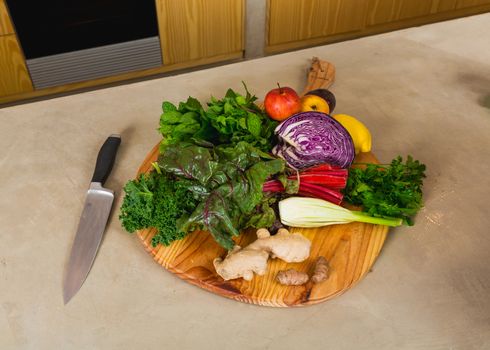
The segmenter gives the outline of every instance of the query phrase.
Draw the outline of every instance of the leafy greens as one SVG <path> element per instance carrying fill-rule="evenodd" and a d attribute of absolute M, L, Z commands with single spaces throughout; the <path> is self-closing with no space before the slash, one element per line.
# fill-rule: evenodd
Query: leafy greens
<path fill-rule="evenodd" d="M 232 249 L 234 245 L 233 236 L 239 235 L 240 230 L 250 227 L 271 227 L 276 219 L 274 211 L 271 207 L 275 198 L 269 197 L 262 192 L 263 183 L 273 175 L 284 171 L 285 165 L 283 160 L 273 158 L 243 141 L 232 147 L 206 147 L 184 142 L 167 145 L 155 164 L 156 169 L 149 173 L 127 183 L 124 189 L 126 193 L 121 209 L 120 219 L 124 228 L 130 232 L 145 228 L 155 227 L 157 232 L 152 241 L 154 246 L 160 243 L 166 245 L 185 236 L 196 229 L 203 229 L 209 231 L 217 242 L 227 249 Z"/>
<path fill-rule="evenodd" d="M 141 229 L 151 227 L 155 228 L 158 232 L 152 239 L 152 244 L 155 246 L 160 243 L 168 246 L 172 241 L 183 238 L 187 233 L 183 231 L 179 224 L 187 220 L 188 213 L 192 211 L 198 203 L 197 198 L 188 188 L 190 182 L 185 179 L 181 179 L 171 180 L 169 176 L 160 172 L 154 171 L 147 174 L 141 174 L 138 179 L 127 182 L 124 187 L 125 195 L 121 210 L 119 217 L 124 228 L 131 233 Z"/>
<path fill-rule="evenodd" d="M 425 176 L 425 165 L 409 156 L 404 164 L 402 157 L 398 156 L 389 165 L 369 164 L 364 168 L 350 168 L 346 187 L 343 191 L 345 196 L 345 200 L 355 205 L 361 205 L 363 210 L 376 217 L 381 217 L 385 216 L 401 218 L 407 225 L 413 225 L 413 221 L 411 217 L 417 213 L 423 206 L 422 199 L 422 187 Z"/>
<path fill-rule="evenodd" d="M 193 183 L 188 189 L 202 199 L 183 226 L 183 230 L 189 232 L 197 228 L 207 229 L 218 243 L 227 249 L 233 248 L 234 244 L 231 236 L 238 236 L 241 229 L 249 227 L 267 227 L 273 224 L 276 217 L 270 205 L 273 199 L 265 196 L 262 190 L 264 182 L 273 175 L 284 171 L 285 165 L 284 160 L 274 159 L 245 142 L 240 142 L 234 147 L 219 147 L 211 149 L 191 144 L 179 144 L 167 146 L 164 153 L 159 157 L 158 163 L 160 168 L 164 171 L 177 176 L 182 176 Z"/>
<path fill-rule="evenodd" d="M 163 102 L 159 130 L 163 137 L 160 148 L 163 153 L 166 146 L 182 141 L 195 143 L 201 145 L 235 145 L 243 141 L 265 152 L 269 152 L 272 148 L 274 141 L 274 130 L 278 123 L 267 117 L 266 113 L 254 102 L 258 99 L 251 95 L 244 84 L 246 92 L 245 96 L 241 95 L 230 88 L 221 100 L 211 97 L 211 101 L 207 103 L 206 110 L 196 98 L 189 97 L 186 102 L 181 102 L 178 107 L 167 101 Z"/>

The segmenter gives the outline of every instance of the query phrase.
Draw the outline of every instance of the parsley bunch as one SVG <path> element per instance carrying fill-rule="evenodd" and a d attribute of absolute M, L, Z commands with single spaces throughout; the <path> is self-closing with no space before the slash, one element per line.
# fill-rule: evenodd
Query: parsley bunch
<path fill-rule="evenodd" d="M 351 204 L 362 206 L 364 211 L 375 217 L 383 217 L 387 216 L 401 218 L 408 225 L 413 225 L 412 217 L 423 207 L 422 196 L 423 179 L 425 178 L 425 165 L 409 156 L 404 164 L 402 157 L 398 156 L 389 165 L 367 164 L 365 168 L 353 168 L 349 169 L 349 175 L 346 187 L 343 191 L 345 196 L 344 199 Z"/>

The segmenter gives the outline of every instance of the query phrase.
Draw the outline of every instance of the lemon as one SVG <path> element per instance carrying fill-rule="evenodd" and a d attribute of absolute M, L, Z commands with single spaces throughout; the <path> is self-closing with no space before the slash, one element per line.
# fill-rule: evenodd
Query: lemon
<path fill-rule="evenodd" d="M 371 135 L 369 131 L 365 125 L 357 119 L 349 115 L 343 114 L 337 114 L 332 116 L 336 120 L 347 130 L 352 137 L 355 149 L 355 153 L 357 154 L 361 152 L 369 152 L 371 149 L 372 140 Z"/>

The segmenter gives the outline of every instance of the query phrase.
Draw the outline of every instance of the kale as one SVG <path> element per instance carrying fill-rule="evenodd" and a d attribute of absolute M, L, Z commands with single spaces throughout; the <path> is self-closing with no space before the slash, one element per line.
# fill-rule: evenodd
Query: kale
<path fill-rule="evenodd" d="M 175 240 L 181 239 L 186 236 L 188 232 L 182 230 L 179 226 L 179 222 L 185 222 L 189 213 L 193 211 L 197 204 L 196 196 L 192 192 L 188 190 L 189 182 L 184 179 L 174 180 L 162 173 L 155 171 L 145 174 L 141 174 L 137 179 L 129 181 L 123 188 L 126 194 L 123 201 L 119 218 L 123 227 L 129 232 L 133 232 L 145 228 L 153 227 L 157 229 L 157 234 L 153 237 L 152 242 L 153 246 L 160 244 L 168 245 Z"/>
<path fill-rule="evenodd" d="M 425 165 L 409 156 L 404 164 L 402 157 L 398 156 L 388 165 L 368 164 L 363 168 L 353 168 L 349 169 L 349 175 L 346 187 L 343 191 L 345 200 L 355 205 L 359 205 L 363 207 L 363 211 L 368 212 L 371 216 L 382 217 L 387 216 L 401 218 L 407 225 L 413 225 L 413 221 L 412 217 L 423 207 L 422 196 L 423 179 L 425 178 Z"/>

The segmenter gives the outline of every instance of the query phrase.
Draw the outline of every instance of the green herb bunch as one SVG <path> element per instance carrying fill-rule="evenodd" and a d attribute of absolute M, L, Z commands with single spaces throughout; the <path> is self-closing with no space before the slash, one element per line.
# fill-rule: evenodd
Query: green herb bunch
<path fill-rule="evenodd" d="M 365 168 L 353 168 L 349 169 L 349 175 L 347 185 L 344 190 L 344 200 L 355 205 L 361 205 L 364 211 L 375 217 L 383 217 L 385 216 L 401 218 L 407 225 L 413 225 L 412 217 L 423 207 L 422 196 L 423 179 L 425 178 L 425 165 L 409 156 L 404 164 L 402 157 L 398 156 L 389 165 L 367 164 Z"/>
<path fill-rule="evenodd" d="M 186 102 L 181 102 L 178 107 L 167 101 L 163 102 L 162 107 L 163 112 L 160 118 L 160 126 L 159 130 L 163 137 L 161 144 L 161 152 L 168 145 L 183 141 L 199 144 L 228 145 L 235 145 L 243 141 L 263 151 L 268 152 L 272 149 L 274 141 L 274 130 L 278 123 L 268 118 L 264 111 L 254 102 L 258 99 L 251 95 L 244 84 L 247 95 L 243 96 L 229 88 L 222 100 L 212 97 L 205 110 L 199 101 L 193 97 L 189 97 Z"/>

